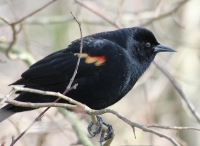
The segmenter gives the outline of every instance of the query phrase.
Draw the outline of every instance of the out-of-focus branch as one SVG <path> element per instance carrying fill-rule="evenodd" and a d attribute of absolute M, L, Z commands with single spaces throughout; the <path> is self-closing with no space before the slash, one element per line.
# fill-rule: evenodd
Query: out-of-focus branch
<path fill-rule="evenodd" d="M 4 42 L 5 40 L 5 36 L 0 36 L 0 44 Z"/>
<path fill-rule="evenodd" d="M 15 22 L 12 22 L 1 16 L 0 15 L 0 20 L 1 20 L 11 27 L 12 31 L 12 40 L 9 44 L 6 50 L 6 52 L 7 56 L 11 59 L 19 59 L 18 55 L 15 54 L 11 51 L 14 44 L 16 43 L 17 39 L 17 35 L 19 31 L 16 30 L 16 25 L 21 23 L 26 19 L 38 12 L 42 10 L 49 5 L 55 1 L 57 0 L 53 0 L 49 2 L 43 6 L 29 14 L 19 20 Z M 21 31 L 21 26 L 20 29 Z"/>
<path fill-rule="evenodd" d="M 0 20 L 1 20 L 8 25 L 12 24 L 11 23 L 9 20 L 1 16 L 0 15 Z"/>
<path fill-rule="evenodd" d="M 162 14 L 160 14 L 161 10 L 160 11 L 161 7 L 160 6 L 153 11 L 144 12 L 140 12 L 137 17 L 138 18 L 133 19 L 132 17 L 132 20 L 145 19 L 152 19 L 147 22 L 140 24 L 142 26 L 146 26 L 157 20 L 161 19 L 173 14 L 182 6 L 188 2 L 188 0 L 183 0 L 185 1 L 177 2 L 177 3 L 175 7 Z M 96 14 L 108 22 L 112 25 L 119 29 L 123 27 L 122 26 L 117 24 L 116 22 L 101 12 L 101 10 L 99 10 L 96 6 L 92 6 L 89 5 L 84 2 L 83 2 L 79 0 L 75 0 L 75 1 L 83 6 L 95 14 Z M 94 7 L 96 8 L 94 9 L 93 7 Z"/>
<path fill-rule="evenodd" d="M 111 24 L 115 26 L 119 29 L 120 28 L 122 28 L 122 26 L 116 23 L 111 19 L 102 13 L 101 10 L 98 10 L 100 9 L 95 6 L 88 5 L 88 4 L 80 0 L 76 0 L 74 1 L 80 4 L 84 7 L 91 11 L 97 15 L 104 19 Z"/>
<path fill-rule="evenodd" d="M 125 0 L 121 0 L 121 2 L 119 6 L 116 20 L 116 23 L 119 23 L 122 16 L 124 6 Z"/>
<path fill-rule="evenodd" d="M 12 47 L 15 43 L 17 39 L 16 34 L 17 36 L 17 30 L 16 32 L 15 24 L 14 24 L 5 18 L 1 16 L 0 15 L 0 20 L 1 20 L 11 27 L 12 31 L 12 40 L 9 44 L 6 50 L 6 53 L 9 58 L 13 59 L 17 59 L 17 58 L 16 54 L 12 54 L 10 50 L 11 50 Z"/>
<path fill-rule="evenodd" d="M 151 20 L 149 20 L 149 21 L 142 24 L 140 25 L 142 26 L 146 26 L 152 23 L 153 22 L 166 17 L 175 13 L 179 8 L 185 4 L 186 4 L 186 2 L 190 1 L 188 0 L 183 0 L 185 1 L 178 2 L 176 6 L 167 12 L 163 14 L 161 14 L 156 11 L 153 12 L 151 16 L 150 14 L 149 17 Z"/>
<path fill-rule="evenodd" d="M 22 22 L 26 19 L 37 13 L 45 8 L 57 0 L 53 0 L 49 2 L 43 6 L 32 12 L 24 17 L 17 21 L 12 23 L 14 25 L 18 24 Z"/>
<path fill-rule="evenodd" d="M 11 50 L 14 55 L 15 53 L 18 57 L 18 59 L 23 60 L 30 66 L 31 65 L 36 62 L 35 58 L 29 53 L 25 51 L 23 51 L 23 49 L 19 46 L 14 45 L 12 48 L 12 50 Z M 1 51 L 5 52 L 7 49 L 9 44 L 2 43 L 1 45 L 0 43 L 0 51 Z"/>
<path fill-rule="evenodd" d="M 6 53 L 9 58 L 12 59 L 16 59 L 19 57 L 17 55 L 12 53 L 11 50 L 13 45 L 16 43 L 17 39 L 17 31 L 14 24 L 11 23 L 10 26 L 12 30 L 12 40 L 9 44 L 7 50 L 6 48 Z"/>
<path fill-rule="evenodd" d="M 186 95 L 185 95 L 183 91 L 179 85 L 170 73 L 159 63 L 155 61 L 153 63 L 159 68 L 170 81 L 174 87 L 180 95 L 187 105 L 189 109 L 199 123 L 200 123 L 200 115 L 196 110 L 194 106 L 190 101 Z"/>
<path fill-rule="evenodd" d="M 23 25 L 45 25 L 60 24 L 68 22 L 74 20 L 73 17 L 69 16 L 49 16 L 51 17 L 47 17 L 31 18 L 27 18 L 27 19 L 23 21 Z M 80 22 L 83 23 L 87 24 L 100 25 L 109 25 L 107 24 L 106 23 L 99 20 L 97 20 L 95 21 L 87 18 L 83 18 L 85 19 Z M 3 22 L 0 22 L 0 26 L 6 25 L 8 25 Z"/>
<path fill-rule="evenodd" d="M 178 13 L 173 13 L 172 15 L 174 20 L 179 27 L 183 29 L 187 28 L 186 27 L 181 21 L 178 15 L 176 14 Z"/>

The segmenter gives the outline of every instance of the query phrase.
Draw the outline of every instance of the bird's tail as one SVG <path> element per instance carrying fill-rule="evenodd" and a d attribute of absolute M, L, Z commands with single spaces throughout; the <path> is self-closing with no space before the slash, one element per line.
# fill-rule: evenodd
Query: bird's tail
<path fill-rule="evenodd" d="M 0 110 L 0 122 L 1 122 L 6 119 L 13 115 L 15 112 L 12 111 L 12 109 L 14 106 L 9 104 L 5 106 L 1 109 Z"/>

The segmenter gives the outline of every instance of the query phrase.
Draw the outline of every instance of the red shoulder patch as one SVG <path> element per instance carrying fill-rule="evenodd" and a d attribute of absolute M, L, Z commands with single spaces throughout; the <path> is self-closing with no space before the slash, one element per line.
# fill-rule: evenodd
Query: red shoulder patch
<path fill-rule="evenodd" d="M 85 62 L 89 64 L 92 63 L 93 63 L 97 66 L 99 66 L 103 64 L 106 60 L 106 57 L 104 56 L 92 56 L 86 53 L 82 53 L 81 56 L 81 58 L 85 58 Z M 77 56 L 80 56 L 80 54 L 78 53 L 74 54 Z"/>

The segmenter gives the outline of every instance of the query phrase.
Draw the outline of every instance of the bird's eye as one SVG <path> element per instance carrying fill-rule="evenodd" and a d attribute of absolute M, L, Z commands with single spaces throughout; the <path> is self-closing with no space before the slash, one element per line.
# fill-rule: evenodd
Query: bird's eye
<path fill-rule="evenodd" d="M 149 47 L 147 48 L 151 47 L 151 43 L 147 42 L 146 45 L 146 47 Z"/>

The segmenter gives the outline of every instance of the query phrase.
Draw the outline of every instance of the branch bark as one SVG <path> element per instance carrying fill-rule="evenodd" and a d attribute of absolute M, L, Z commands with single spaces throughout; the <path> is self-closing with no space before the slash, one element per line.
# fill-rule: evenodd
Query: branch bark
<path fill-rule="evenodd" d="M 75 110 L 75 112 L 78 107 L 80 112 L 80 108 L 82 109 L 81 112 L 87 113 L 90 115 L 100 115 L 108 113 L 110 113 L 116 116 L 123 121 L 129 125 L 134 129 L 136 127 L 144 131 L 144 132 L 148 132 L 164 138 L 167 139 L 176 146 L 180 146 L 180 145 L 174 138 L 162 133 L 152 129 L 149 129 L 153 127 L 164 129 L 179 130 L 195 130 L 200 131 L 200 129 L 199 128 L 189 127 L 183 127 L 171 126 L 167 126 L 156 124 L 152 124 L 144 125 L 136 123 L 131 121 L 127 118 L 115 111 L 111 109 L 94 110 L 83 104 L 70 98 L 59 93 L 52 92 L 46 91 L 37 90 L 28 88 L 18 87 L 14 87 L 12 88 L 16 91 L 19 91 L 35 93 L 45 95 L 49 95 L 58 97 L 63 99 L 66 100 L 74 105 L 58 103 L 27 103 L 23 102 L 23 103 L 16 101 L 13 102 L 13 100 L 7 99 L 5 101 L 6 103 L 15 104 L 19 106 L 30 107 L 35 107 L 35 108 L 47 106 L 47 107 L 51 106 L 56 107 L 60 107 L 67 108 L 71 110 Z"/>

